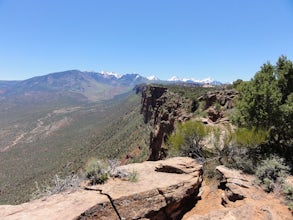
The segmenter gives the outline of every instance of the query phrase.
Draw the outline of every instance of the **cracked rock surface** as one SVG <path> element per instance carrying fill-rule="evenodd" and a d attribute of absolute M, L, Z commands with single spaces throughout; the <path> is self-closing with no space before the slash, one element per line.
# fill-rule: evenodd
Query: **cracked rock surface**
<path fill-rule="evenodd" d="M 176 157 L 167 160 L 151 162 L 150 160 L 142 163 L 131 164 L 119 167 L 130 172 L 135 171 L 138 173 L 138 181 L 131 182 L 115 178 L 110 180 L 105 184 L 92 186 L 87 190 L 81 190 L 71 193 L 55 195 L 42 200 L 36 200 L 32 202 L 14 206 L 5 205 L 0 207 L 0 213 L 1 219 L 94 219 L 163 219 L 179 219 L 183 216 L 185 212 L 195 204 L 199 187 L 202 181 L 202 167 L 196 163 L 193 159 L 189 158 Z"/>
<path fill-rule="evenodd" d="M 216 182 L 211 183 L 203 182 L 201 188 L 202 193 L 201 198 L 193 209 L 185 214 L 182 220 L 292 220 L 293 214 L 289 210 L 282 200 L 280 192 L 271 193 L 267 193 L 262 190 L 261 187 L 254 183 L 254 176 L 247 175 L 238 170 L 230 169 L 223 166 L 219 166 L 216 168 L 222 175 L 222 179 L 221 184 L 217 186 Z M 291 177 L 287 181 L 289 182 Z"/>

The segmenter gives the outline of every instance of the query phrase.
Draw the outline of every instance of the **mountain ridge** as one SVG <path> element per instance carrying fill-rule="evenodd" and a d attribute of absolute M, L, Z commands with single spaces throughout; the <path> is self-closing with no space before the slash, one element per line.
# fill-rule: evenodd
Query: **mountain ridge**
<path fill-rule="evenodd" d="M 23 97 L 26 99 L 30 96 L 37 96 L 39 95 L 42 100 L 42 96 L 51 99 L 55 98 L 66 92 L 68 96 L 73 97 L 78 100 L 85 101 L 92 101 L 107 100 L 111 99 L 115 96 L 130 91 L 136 84 L 144 83 L 148 80 L 136 74 L 126 74 L 118 78 L 113 75 L 105 75 L 100 73 L 90 72 L 84 72 L 77 70 L 68 70 L 70 71 L 57 72 L 20 81 L 0 81 L 0 97 L 4 98 Z"/>
<path fill-rule="evenodd" d="M 13 94 L 22 93 L 28 90 L 37 91 L 55 91 L 59 90 L 63 91 L 67 89 L 71 92 L 84 93 L 80 90 L 86 90 L 86 87 L 96 87 L 98 83 L 109 86 L 115 87 L 119 86 L 129 90 L 134 86 L 138 84 L 145 83 L 160 83 L 164 84 L 177 83 L 184 83 L 195 84 L 201 86 L 206 84 L 215 85 L 222 85 L 223 83 L 215 80 L 209 77 L 203 80 L 199 80 L 192 78 L 180 78 L 174 76 L 167 80 L 161 80 L 155 76 L 144 77 L 137 73 L 132 73 L 120 74 L 112 72 L 101 71 L 101 72 L 88 71 L 72 70 L 65 70 L 67 71 L 56 72 L 38 76 L 23 80 L 0 80 L 0 95 L 8 95 Z M 85 83 L 85 85 L 78 84 L 77 81 Z"/>

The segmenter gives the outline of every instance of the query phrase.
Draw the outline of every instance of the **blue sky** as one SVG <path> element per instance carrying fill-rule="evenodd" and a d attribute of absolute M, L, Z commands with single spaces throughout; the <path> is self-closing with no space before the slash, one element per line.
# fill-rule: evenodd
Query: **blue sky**
<path fill-rule="evenodd" d="M 198 79 L 210 77 L 225 82 L 231 82 L 239 78 L 249 80 L 259 69 L 262 64 L 268 61 L 275 63 L 278 57 L 282 54 L 286 55 L 289 59 L 293 60 L 293 0 L 287 0 L 191 0 L 41 0 L 0 0 L 0 80 L 20 80 L 49 73 L 73 69 L 101 71 L 113 71 L 121 74 L 130 73 L 138 73 L 144 76 L 155 75 L 161 79 L 167 79 L 175 75 L 179 77 L 192 77 Z"/>

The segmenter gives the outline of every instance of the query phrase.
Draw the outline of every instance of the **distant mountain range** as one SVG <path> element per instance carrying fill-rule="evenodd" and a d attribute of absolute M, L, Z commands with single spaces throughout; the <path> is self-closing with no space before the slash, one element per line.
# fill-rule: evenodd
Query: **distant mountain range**
<path fill-rule="evenodd" d="M 186 83 L 195 84 L 200 86 L 205 84 L 214 85 L 221 85 L 222 83 L 218 81 L 215 81 L 210 78 L 203 80 L 199 80 L 183 78 L 173 77 L 171 79 L 164 81 L 157 78 L 156 76 L 144 77 L 138 74 L 126 74 L 122 75 L 111 72 L 96 72 L 73 70 L 68 71 L 53 73 L 47 75 L 34 77 L 23 81 L 0 81 L 0 97 L 12 97 L 10 96 L 19 97 L 26 99 L 32 96 L 46 97 L 49 99 L 53 96 L 63 96 L 70 97 L 73 99 L 94 101 L 111 99 L 115 96 L 131 90 L 135 85 L 145 83 L 159 83 L 163 84 L 178 83 Z"/>
<path fill-rule="evenodd" d="M 59 72 L 41 76 L 34 77 L 23 81 L 0 81 L 0 97 L 21 97 L 25 99 L 38 96 L 49 99 L 53 97 L 55 98 L 61 96 L 70 97 L 77 100 L 88 100 L 93 101 L 110 99 L 116 96 L 131 90 L 135 85 L 148 82 L 147 79 L 137 74 L 126 74 L 121 76 L 104 72 L 100 73 L 92 72 L 84 72 L 77 70 L 71 70 L 69 71 Z"/>
<path fill-rule="evenodd" d="M 174 76 L 167 80 L 168 82 L 187 83 L 194 84 L 203 85 L 207 84 L 216 86 L 217 85 L 222 85 L 223 83 L 219 81 L 216 81 L 211 78 L 210 77 L 202 80 L 198 80 L 193 78 L 180 78 L 176 76 Z"/>

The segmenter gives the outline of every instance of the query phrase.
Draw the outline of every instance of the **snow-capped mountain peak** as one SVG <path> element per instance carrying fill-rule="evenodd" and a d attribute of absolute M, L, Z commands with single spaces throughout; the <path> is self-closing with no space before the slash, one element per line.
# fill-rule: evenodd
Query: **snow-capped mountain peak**
<path fill-rule="evenodd" d="M 176 76 L 172 76 L 169 80 L 168 78 L 168 81 L 177 82 L 187 82 L 196 83 L 205 84 L 214 82 L 214 80 L 210 77 L 209 77 L 205 79 L 200 80 L 192 78 L 180 78 Z"/>
<path fill-rule="evenodd" d="M 122 77 L 123 76 L 119 74 L 114 72 L 101 71 L 100 73 L 104 76 L 106 77 L 109 76 L 113 76 L 117 78 L 118 79 Z"/>
<path fill-rule="evenodd" d="M 147 80 L 154 81 L 158 81 L 159 79 L 159 78 L 153 75 L 145 78 L 149 79 Z"/>
<path fill-rule="evenodd" d="M 204 83 L 210 83 L 214 81 L 214 79 L 210 77 L 200 80 L 194 80 L 195 82 Z"/>
<path fill-rule="evenodd" d="M 181 79 L 176 76 L 172 76 L 171 78 L 166 81 L 181 81 Z"/>

